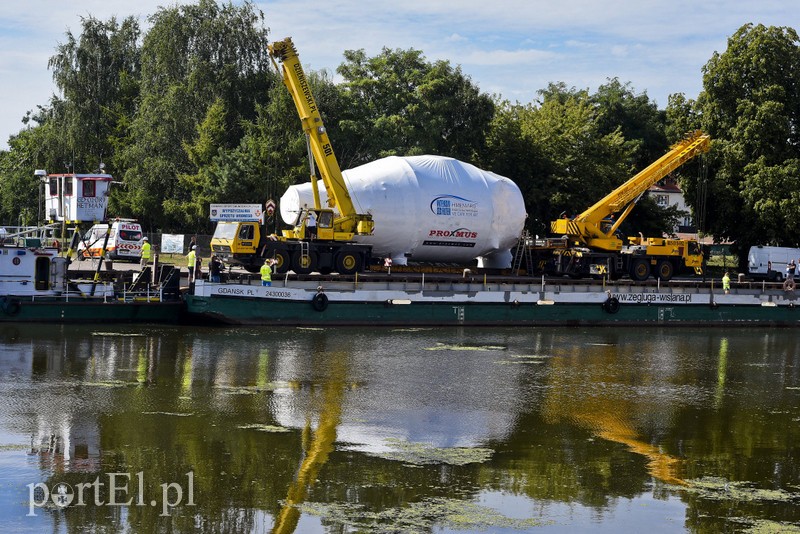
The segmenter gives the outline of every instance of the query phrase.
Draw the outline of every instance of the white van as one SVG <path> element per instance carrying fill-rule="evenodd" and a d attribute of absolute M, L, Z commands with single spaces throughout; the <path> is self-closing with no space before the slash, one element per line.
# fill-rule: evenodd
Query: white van
<path fill-rule="evenodd" d="M 796 248 L 777 247 L 769 246 L 754 246 L 749 249 L 748 258 L 748 272 L 751 277 L 757 279 L 777 280 L 779 281 L 784 279 L 786 274 L 786 265 L 793 259 L 796 263 L 800 263 L 800 249 Z"/>
<path fill-rule="evenodd" d="M 143 234 L 140 224 L 133 219 L 117 219 L 112 222 L 105 255 L 101 252 L 109 224 L 97 224 L 93 226 L 85 233 L 77 247 L 78 257 L 85 258 L 105 256 L 107 259 L 139 261 L 141 257 L 141 250 Z"/>

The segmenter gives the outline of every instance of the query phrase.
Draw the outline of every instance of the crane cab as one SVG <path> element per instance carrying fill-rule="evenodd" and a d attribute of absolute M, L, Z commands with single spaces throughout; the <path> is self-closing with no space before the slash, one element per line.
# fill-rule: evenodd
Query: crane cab
<path fill-rule="evenodd" d="M 305 240 L 312 240 L 331 241 L 337 238 L 334 231 L 334 213 L 332 209 L 312 209 L 304 208 L 300 212 L 292 230 L 284 231 L 284 236 L 290 238 Z"/>

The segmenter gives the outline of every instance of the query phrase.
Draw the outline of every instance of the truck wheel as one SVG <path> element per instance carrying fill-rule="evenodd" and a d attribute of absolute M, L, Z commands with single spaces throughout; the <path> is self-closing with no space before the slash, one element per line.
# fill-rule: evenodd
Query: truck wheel
<path fill-rule="evenodd" d="M 280 250 L 274 252 L 273 259 L 276 261 L 272 267 L 274 273 L 278 274 L 282 274 L 288 271 L 290 267 L 290 259 L 287 251 Z"/>
<path fill-rule="evenodd" d="M 294 253 L 292 262 L 293 270 L 298 274 L 307 274 L 313 271 L 318 265 L 317 257 L 315 252 L 310 252 L 307 254 L 303 254 L 300 250 Z"/>
<path fill-rule="evenodd" d="M 350 275 L 360 270 L 362 262 L 360 254 L 356 252 L 341 252 L 336 257 L 335 261 L 336 271 L 341 274 Z"/>
<path fill-rule="evenodd" d="M 658 264 L 656 273 L 658 277 L 661 281 L 669 281 L 674 275 L 674 267 L 672 263 L 668 260 L 661 260 Z"/>
<path fill-rule="evenodd" d="M 637 281 L 643 281 L 647 279 L 650 275 L 650 267 L 649 260 L 642 258 L 638 258 L 633 261 L 630 272 L 632 278 Z"/>

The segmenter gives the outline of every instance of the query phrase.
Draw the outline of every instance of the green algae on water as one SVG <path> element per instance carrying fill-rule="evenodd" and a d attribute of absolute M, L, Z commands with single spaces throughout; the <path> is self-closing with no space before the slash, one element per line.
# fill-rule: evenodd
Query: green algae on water
<path fill-rule="evenodd" d="M 473 463 L 482 463 L 488 461 L 494 453 L 493 449 L 473 447 L 455 447 L 443 448 L 435 447 L 425 443 L 413 443 L 397 439 L 391 438 L 384 441 L 393 450 L 375 454 L 377 456 L 389 460 L 400 461 L 412 465 L 445 464 L 461 466 Z"/>
<path fill-rule="evenodd" d="M 752 534 L 800 534 L 800 525 L 788 523 L 766 520 L 756 520 L 745 532 Z"/>
<path fill-rule="evenodd" d="M 283 381 L 275 381 L 256 386 L 240 386 L 215 384 L 214 388 L 221 391 L 222 393 L 234 395 L 252 395 L 264 392 L 270 392 L 282 389 L 291 389 L 291 385 L 287 382 Z"/>
<path fill-rule="evenodd" d="M 679 489 L 695 494 L 702 498 L 717 500 L 727 500 L 743 502 L 755 502 L 762 501 L 785 502 L 800 498 L 800 494 L 789 492 L 779 489 L 765 489 L 753 487 L 752 483 L 744 482 L 733 482 L 717 477 L 704 477 L 699 479 L 687 480 L 687 485 Z"/>
<path fill-rule="evenodd" d="M 430 498 L 401 507 L 394 507 L 375 512 L 366 511 L 362 505 L 345 503 L 326 503 L 312 502 L 299 504 L 298 508 L 301 512 L 318 516 L 324 521 L 371 532 L 391 533 L 431 531 L 437 526 L 461 530 L 485 530 L 493 528 L 526 529 L 544 525 L 545 522 L 532 518 L 522 520 L 509 518 L 496 510 L 473 502 L 449 498 Z"/>
<path fill-rule="evenodd" d="M 17 451 L 26 450 L 30 449 L 30 446 L 25 444 L 0 444 L 0 451 Z"/>
<path fill-rule="evenodd" d="M 138 382 L 127 382 L 119 380 L 106 380 L 108 381 L 88 382 L 84 382 L 79 385 L 90 387 L 115 388 L 121 387 L 136 386 L 142 385 Z"/>

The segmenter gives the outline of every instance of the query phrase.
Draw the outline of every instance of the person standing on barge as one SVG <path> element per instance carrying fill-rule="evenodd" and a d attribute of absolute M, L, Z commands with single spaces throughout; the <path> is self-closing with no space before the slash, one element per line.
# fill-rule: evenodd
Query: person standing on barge
<path fill-rule="evenodd" d="M 272 271 L 270 266 L 273 260 L 269 259 L 266 259 L 260 270 L 261 276 L 262 286 L 271 286 L 271 277 Z"/>
<path fill-rule="evenodd" d="M 189 278 L 188 280 L 189 284 L 193 283 L 195 279 L 194 277 L 196 264 L 196 245 L 192 245 L 189 253 L 187 256 L 187 267 L 189 274 Z"/>

